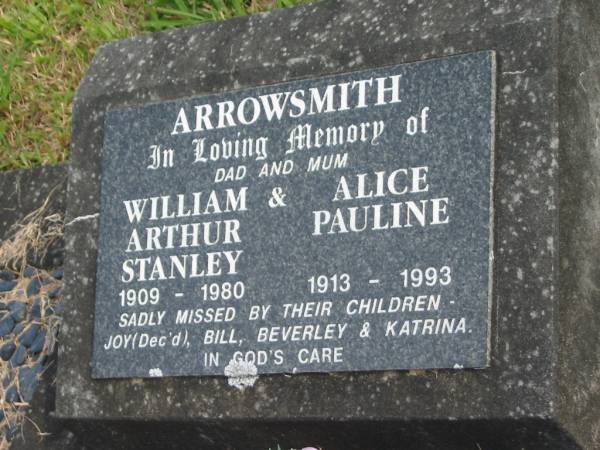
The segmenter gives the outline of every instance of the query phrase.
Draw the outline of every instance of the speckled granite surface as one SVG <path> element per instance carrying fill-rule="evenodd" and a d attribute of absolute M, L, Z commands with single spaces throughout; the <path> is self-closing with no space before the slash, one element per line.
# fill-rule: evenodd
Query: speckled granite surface
<path fill-rule="evenodd" d="M 262 448 L 266 432 L 284 444 L 303 428 L 313 444 L 330 443 L 326 450 L 356 448 L 397 448 L 403 441 L 420 448 L 573 448 L 598 448 L 600 424 L 598 420 L 600 332 L 596 281 L 597 259 L 591 250 L 598 246 L 598 192 L 594 189 L 598 128 L 597 25 L 600 20 L 600 9 L 593 0 L 499 0 L 482 2 L 406 0 L 366 1 L 326 1 L 310 6 L 116 42 L 100 49 L 76 97 L 73 122 L 74 134 L 67 225 L 66 295 L 68 304 L 59 362 L 56 411 L 59 416 L 80 419 L 197 420 L 187 428 L 214 441 L 225 423 L 231 443 L 248 435 L 247 448 Z M 489 49 L 498 52 L 498 78 L 495 207 L 495 247 L 491 368 L 483 370 L 444 371 L 413 374 L 398 372 L 260 377 L 254 387 L 243 392 L 230 389 L 223 378 L 98 381 L 90 378 L 100 183 L 100 162 L 105 109 L 212 93 L 232 89 Z M 327 420 L 327 424 L 305 428 L 297 422 Z M 370 420 L 384 421 L 375 437 Z M 112 448 L 141 448 L 131 441 Z M 348 426 L 347 420 L 362 422 L 364 428 Z M 220 425 L 206 428 L 202 423 L 216 420 Z M 267 421 L 277 421 L 279 425 L 260 428 Z"/>
<path fill-rule="evenodd" d="M 267 91 L 236 91 L 234 100 L 271 91 L 305 89 L 351 79 L 401 74 L 404 93 L 402 100 L 384 111 L 382 106 L 311 117 L 311 127 L 323 129 L 354 123 L 379 123 L 385 130 L 375 144 L 358 145 L 349 142 L 343 146 L 348 166 L 331 171 L 308 171 L 310 158 L 320 150 L 285 152 L 288 135 L 301 119 L 263 121 L 229 134 L 210 131 L 210 140 L 216 143 L 233 135 L 268 136 L 268 161 L 289 158 L 297 167 L 286 177 L 260 177 L 262 163 L 243 160 L 247 173 L 239 183 L 215 183 L 212 163 L 193 164 L 194 154 L 185 150 L 193 147 L 194 136 L 169 136 L 182 103 L 160 103 L 142 109 L 109 111 L 105 125 L 101 219 L 95 313 L 93 378 L 146 378 L 158 369 L 165 376 L 222 375 L 236 353 L 260 352 L 264 355 L 280 354 L 282 361 L 268 357 L 257 365 L 258 374 L 351 372 L 398 369 L 485 368 L 489 341 L 491 230 L 490 193 L 491 189 L 495 67 L 492 52 L 481 52 L 392 67 L 374 72 L 269 86 Z M 136 256 L 165 255 L 164 250 L 134 254 L 126 249 L 132 226 L 121 205 L 124 200 L 177 192 L 218 192 L 242 185 L 248 209 L 240 214 L 227 214 L 223 220 L 240 219 L 240 244 L 207 246 L 191 251 L 235 250 L 237 276 L 121 283 L 123 261 Z M 314 210 L 340 204 L 330 202 L 339 178 L 352 179 L 359 173 L 394 170 L 408 164 L 428 166 L 427 197 L 447 197 L 452 212 L 447 224 L 425 228 L 421 226 L 316 237 L 311 232 Z M 238 302 L 213 301 L 211 307 L 231 307 L 235 317 L 225 324 L 176 325 L 181 310 L 209 306 L 199 303 L 198 291 L 210 281 L 242 281 L 249 294 Z M 284 317 L 284 302 L 332 299 L 324 294 L 307 297 L 306 280 L 319 273 L 344 273 L 352 280 L 349 294 L 335 296 L 332 309 L 325 316 L 308 318 Z M 417 295 L 438 292 L 444 304 L 439 311 L 422 314 L 348 314 L 352 299 Z M 115 300 L 121 290 L 141 286 L 161 293 L 153 313 L 164 314 L 160 327 L 124 327 L 119 320 L 125 309 Z M 446 264 L 450 279 L 446 287 L 408 288 L 401 285 L 400 271 L 408 264 Z M 256 335 L 266 325 L 302 328 L 305 321 L 312 327 L 341 327 L 340 337 L 297 338 L 291 341 L 257 342 Z M 409 337 L 389 337 L 385 323 L 401 320 L 390 334 L 395 335 L 409 316 L 412 322 L 438 316 L 450 324 L 463 320 L 465 331 L 434 336 L 416 332 Z M 188 346 L 108 348 L 117 339 L 140 332 L 166 336 L 184 333 Z M 425 105 L 435 113 L 429 133 L 416 140 L 407 134 L 404 115 Z M 144 151 L 154 142 L 177 150 L 173 169 L 148 171 Z M 314 346 L 340 349 L 339 361 L 310 362 L 296 356 Z M 234 345 L 204 345 L 205 333 L 218 325 L 234 332 Z M 273 208 L 266 200 L 274 188 L 286 191 L 287 207 Z M 248 320 L 253 305 L 269 305 L 269 320 Z M 217 351 L 222 364 L 206 367 L 202 356 L 206 351 Z M 392 200 L 424 198 L 424 194 L 391 196 Z M 134 228 L 155 227 L 156 221 L 143 221 Z M 209 100 L 205 98 L 188 101 L 188 105 Z M 190 252 L 186 244 L 176 254 Z M 377 278 L 377 288 L 367 280 Z M 210 221 L 208 215 L 194 220 Z M 366 338 L 360 330 L 368 326 Z"/>

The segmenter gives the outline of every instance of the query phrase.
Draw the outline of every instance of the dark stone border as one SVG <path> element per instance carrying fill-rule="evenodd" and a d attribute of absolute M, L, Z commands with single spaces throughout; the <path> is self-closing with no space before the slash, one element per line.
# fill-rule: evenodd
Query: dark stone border
<path fill-rule="evenodd" d="M 581 448 L 566 437 L 560 429 L 540 419 L 498 420 L 456 422 L 440 421 L 418 421 L 402 422 L 380 421 L 375 424 L 371 421 L 303 421 L 292 424 L 273 421 L 248 422 L 244 421 L 209 421 L 201 424 L 187 421 L 71 420 L 59 422 L 52 430 L 56 433 L 44 439 L 44 447 L 34 447 L 46 450 L 198 450 L 275 450 L 280 446 L 281 450 L 300 449 L 304 447 L 313 447 L 328 450 L 452 450 L 478 449 L 511 450 L 522 448 L 541 450 L 577 450 Z M 14 447 L 13 450 L 27 450 L 33 447 Z"/>

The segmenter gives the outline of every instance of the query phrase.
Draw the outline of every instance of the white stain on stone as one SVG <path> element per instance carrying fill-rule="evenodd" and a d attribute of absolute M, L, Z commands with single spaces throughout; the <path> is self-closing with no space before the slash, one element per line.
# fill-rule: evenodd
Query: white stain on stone
<path fill-rule="evenodd" d="M 227 365 L 224 370 L 224 374 L 228 377 L 228 384 L 242 391 L 248 387 L 252 387 L 258 378 L 257 372 L 258 374 L 257 368 L 254 363 L 241 360 L 232 359 Z"/>
<path fill-rule="evenodd" d="M 77 222 L 95 219 L 100 216 L 98 212 L 94 214 L 79 216 L 77 217 L 65 224 L 65 226 L 69 226 Z"/>
<path fill-rule="evenodd" d="M 547 243 L 547 247 L 550 252 L 550 253 L 554 253 L 554 241 L 553 236 L 550 236 L 546 238 Z"/>
<path fill-rule="evenodd" d="M 153 368 L 149 370 L 149 376 L 152 377 L 162 377 L 163 375 L 163 373 L 161 369 L 159 368 Z"/>

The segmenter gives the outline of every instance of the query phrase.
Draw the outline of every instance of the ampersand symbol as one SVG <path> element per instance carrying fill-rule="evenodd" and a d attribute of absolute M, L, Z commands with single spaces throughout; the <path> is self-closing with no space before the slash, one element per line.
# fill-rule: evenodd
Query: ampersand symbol
<path fill-rule="evenodd" d="M 369 322 L 365 322 L 362 327 L 362 329 L 360 332 L 360 336 L 361 338 L 365 338 L 369 337 L 370 330 L 370 326 Z"/>
<path fill-rule="evenodd" d="M 284 201 L 286 194 L 283 194 L 283 190 L 281 187 L 277 187 L 272 190 L 271 197 L 268 202 L 268 205 L 272 208 L 281 207 L 286 205 Z"/>

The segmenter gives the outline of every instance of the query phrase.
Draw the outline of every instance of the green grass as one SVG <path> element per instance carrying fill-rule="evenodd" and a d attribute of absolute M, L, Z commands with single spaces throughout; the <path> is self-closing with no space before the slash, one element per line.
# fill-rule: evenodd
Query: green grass
<path fill-rule="evenodd" d="M 101 0 L 0 0 L 0 169 L 22 168 L 65 161 L 68 157 L 70 141 L 71 104 L 76 89 L 98 46 L 108 42 L 133 35 L 229 18 L 308 2 L 310 0 L 157 0 L 153 1 Z"/>

